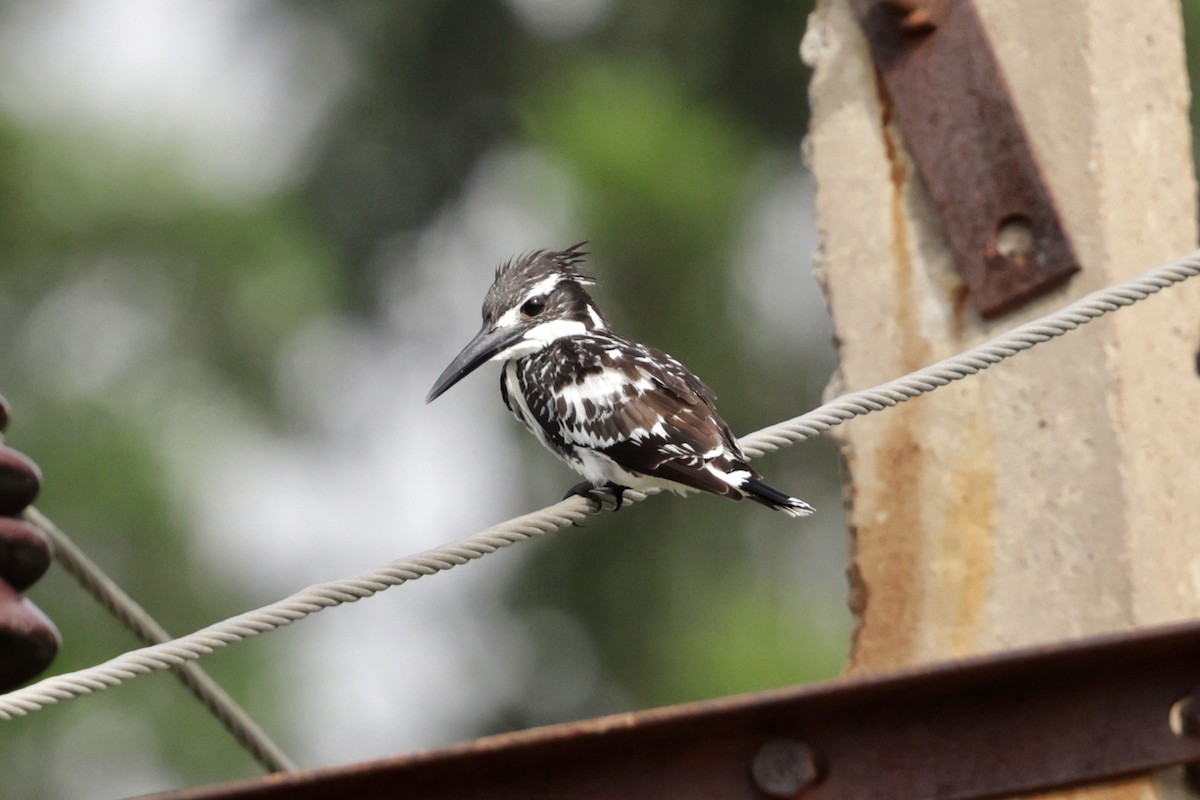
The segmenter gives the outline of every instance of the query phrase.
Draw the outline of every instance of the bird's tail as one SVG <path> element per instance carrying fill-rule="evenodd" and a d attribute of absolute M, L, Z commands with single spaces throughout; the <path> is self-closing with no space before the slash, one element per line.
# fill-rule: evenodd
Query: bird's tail
<path fill-rule="evenodd" d="M 749 477 L 741 483 L 740 489 L 751 499 L 773 509 L 778 510 L 792 517 L 800 517 L 812 514 L 814 510 L 811 506 L 802 500 L 788 495 L 766 484 L 756 477 Z"/>

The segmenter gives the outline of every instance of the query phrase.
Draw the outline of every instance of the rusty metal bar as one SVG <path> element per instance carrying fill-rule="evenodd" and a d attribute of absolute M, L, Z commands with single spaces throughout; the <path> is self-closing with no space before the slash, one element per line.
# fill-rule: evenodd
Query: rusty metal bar
<path fill-rule="evenodd" d="M 944 232 L 977 309 L 984 318 L 995 317 L 1062 283 L 1080 268 L 983 24 L 972 0 L 851 0 L 851 6 L 866 36 L 890 105 L 886 112 L 893 117 L 938 210 Z"/>
<path fill-rule="evenodd" d="M 685 797 L 694 800 L 726 800 L 799 797 L 809 800 L 977 800 L 1093 783 L 1200 760 L 1200 739 L 1183 733 L 1190 706 L 1181 702 L 1200 684 L 1200 624 L 1195 622 L 965 660 L 886 676 L 837 681 L 811 687 L 757 693 L 486 738 L 437 751 L 347 767 L 301 772 L 162 795 L 159 800 L 234 800 L 238 798 L 437 798 L 441 800 L 498 800 L 505 798 L 596 800 Z"/>

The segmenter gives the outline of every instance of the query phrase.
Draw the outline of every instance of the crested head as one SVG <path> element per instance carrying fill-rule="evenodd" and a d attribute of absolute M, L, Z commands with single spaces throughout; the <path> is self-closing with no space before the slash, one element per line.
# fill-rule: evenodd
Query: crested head
<path fill-rule="evenodd" d="M 584 243 L 580 243 L 558 252 L 539 250 L 525 253 L 497 267 L 495 279 L 484 300 L 482 311 L 484 322 L 500 327 L 520 325 L 528 327 L 527 337 L 547 342 L 557 337 L 549 334 L 582 328 L 579 332 L 607 329 L 607 322 L 584 287 L 595 283 L 594 279 L 582 273 L 581 269 L 586 253 L 580 249 Z"/>
<path fill-rule="evenodd" d="M 586 253 L 579 249 L 584 243 L 579 243 L 559 252 L 539 250 L 528 252 L 507 261 L 497 267 L 494 281 L 487 294 L 483 306 L 484 321 L 497 322 L 507 313 L 536 298 L 543 298 L 548 306 L 552 295 L 559 301 L 567 299 L 567 295 L 591 299 L 582 287 L 594 284 L 595 280 L 579 271 Z M 566 291 L 556 292 L 560 287 Z"/>
<path fill-rule="evenodd" d="M 498 266 L 495 271 L 495 284 L 537 280 L 553 275 L 585 285 L 594 285 L 595 280 L 579 271 L 588 253 L 580 249 L 587 242 L 579 242 L 561 251 L 533 250 L 508 260 Z"/>
<path fill-rule="evenodd" d="M 583 287 L 595 282 L 579 270 L 585 255 L 579 243 L 559 252 L 533 251 L 506 262 L 497 269 L 495 279 L 485 298 L 482 309 L 483 327 L 450 364 L 436 382 L 427 397 L 428 403 L 486 361 L 520 359 L 538 352 L 561 339 L 607 330 L 607 322 Z"/>

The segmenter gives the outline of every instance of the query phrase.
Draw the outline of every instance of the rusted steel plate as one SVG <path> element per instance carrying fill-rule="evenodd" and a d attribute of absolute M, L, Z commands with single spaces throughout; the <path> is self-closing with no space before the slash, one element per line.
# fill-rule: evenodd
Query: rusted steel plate
<path fill-rule="evenodd" d="M 851 5 L 869 41 L 873 57 L 903 138 L 938 210 L 945 233 L 977 309 L 984 318 L 996 317 L 1063 282 L 1080 268 L 986 32 L 972 0 L 851 0 Z"/>
<path fill-rule="evenodd" d="M 939 665 L 888 676 L 840 681 L 804 688 L 764 692 L 487 738 L 438 751 L 340 768 L 295 773 L 157 796 L 162 800 L 232 800 L 236 798 L 437 798 L 441 800 L 481 800 L 563 798 L 570 800 L 646 800 L 677 797 L 699 800 L 801 797 L 810 800 L 968 800 L 1047 790 L 1117 778 L 1200 759 L 1200 739 L 1175 734 L 1169 722 L 1173 706 L 1200 684 L 1200 624 L 1191 623 Z"/>

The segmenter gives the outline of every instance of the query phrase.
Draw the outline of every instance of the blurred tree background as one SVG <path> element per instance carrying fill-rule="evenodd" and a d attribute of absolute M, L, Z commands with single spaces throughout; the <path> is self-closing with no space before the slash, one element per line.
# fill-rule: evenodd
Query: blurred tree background
<path fill-rule="evenodd" d="M 58 0 L 0 5 L 0 257 L 0 389 L 15 406 L 9 441 L 39 462 L 47 478 L 40 505 L 174 633 L 182 634 L 318 581 L 346 576 L 555 500 L 575 479 L 507 416 L 488 367 L 428 409 L 421 402 L 430 382 L 471 334 L 495 264 L 516 251 L 589 240 L 598 297 L 620 331 L 677 355 L 716 388 L 724 416 L 740 434 L 815 407 L 835 361 L 812 271 L 811 182 L 801 166 L 808 76 L 796 53 L 811 3 L 654 0 L 414 0 L 410 2 L 165 2 Z M 849 649 L 837 454 L 822 440 L 774 455 L 762 465 L 772 482 L 813 502 L 819 515 L 803 522 L 711 498 L 663 498 L 384 595 L 218 653 L 202 662 L 304 766 L 363 759 L 497 731 L 833 677 Z M 101 798 L 257 774 L 255 767 L 171 678 L 161 673 L 0 726 L 0 797 Z M 54 673 L 93 665 L 137 644 L 55 570 L 30 595 L 58 624 L 65 640 Z"/>

